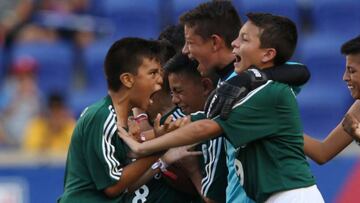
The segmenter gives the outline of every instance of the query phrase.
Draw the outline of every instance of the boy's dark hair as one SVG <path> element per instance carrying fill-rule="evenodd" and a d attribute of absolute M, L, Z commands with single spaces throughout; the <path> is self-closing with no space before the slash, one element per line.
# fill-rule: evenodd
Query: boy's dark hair
<path fill-rule="evenodd" d="M 199 72 L 197 71 L 198 63 L 197 61 L 189 59 L 187 56 L 181 53 L 178 53 L 166 63 L 164 67 L 165 71 L 165 75 L 167 75 L 167 76 L 171 73 L 179 74 L 180 73 L 185 73 L 187 76 L 196 77 L 200 78 L 201 76 Z"/>
<path fill-rule="evenodd" d="M 345 55 L 355 54 L 359 54 L 360 52 L 360 35 L 344 43 L 341 48 L 341 53 Z"/>
<path fill-rule="evenodd" d="M 249 21 L 250 21 L 255 25 L 260 28 L 260 37 L 259 35 L 260 43 L 260 48 L 275 48 L 277 53 L 274 59 L 274 64 L 275 66 L 283 64 L 291 58 L 295 50 L 297 42 L 297 29 L 295 23 L 288 18 L 281 16 L 274 15 L 267 13 L 249 13 L 245 16 L 247 16 Z"/>
<path fill-rule="evenodd" d="M 110 48 L 105 58 L 104 66 L 106 81 L 107 79 L 108 89 L 115 91 L 118 91 L 122 85 L 122 84 L 119 78 L 121 74 L 128 72 L 133 74 L 137 74 L 138 68 L 142 63 L 144 58 L 152 60 L 154 59 L 160 63 L 161 61 L 162 50 L 162 46 L 159 41 L 147 40 L 139 38 L 124 38 L 115 42 Z"/>
<path fill-rule="evenodd" d="M 195 8 L 182 15 L 180 18 L 180 23 L 184 26 L 188 26 L 195 29 L 195 33 L 199 35 L 204 39 L 210 39 L 211 35 L 216 34 L 223 38 L 227 47 L 231 49 L 231 43 L 237 36 L 242 24 L 239 16 L 236 10 L 230 1 L 213 1 L 200 4 Z"/>
<path fill-rule="evenodd" d="M 166 27 L 160 34 L 158 38 L 158 40 L 162 40 L 167 41 L 171 44 L 177 53 L 181 51 L 185 43 L 184 33 L 184 29 L 183 25 L 177 24 L 179 25 L 171 25 Z"/>

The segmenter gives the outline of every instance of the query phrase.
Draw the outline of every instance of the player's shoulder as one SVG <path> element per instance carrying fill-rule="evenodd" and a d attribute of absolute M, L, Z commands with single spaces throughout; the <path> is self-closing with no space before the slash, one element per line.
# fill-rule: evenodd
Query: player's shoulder
<path fill-rule="evenodd" d="M 86 122 L 105 122 L 106 118 L 111 114 L 116 112 L 115 111 L 111 103 L 111 99 L 107 96 L 93 104 L 89 106 L 84 109 L 80 116 L 79 121 Z"/>
<path fill-rule="evenodd" d="M 266 94 L 268 98 L 269 97 L 275 97 L 275 98 L 279 96 L 279 94 L 284 94 L 284 92 L 288 92 L 289 93 L 293 92 L 292 88 L 287 84 L 278 82 L 276 81 L 269 81 L 264 85 L 263 86 L 262 91 L 259 91 L 259 93 Z"/>

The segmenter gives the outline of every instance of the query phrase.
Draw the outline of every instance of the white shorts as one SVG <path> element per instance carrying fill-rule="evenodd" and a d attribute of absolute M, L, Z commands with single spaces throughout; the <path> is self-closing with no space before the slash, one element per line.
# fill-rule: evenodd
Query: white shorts
<path fill-rule="evenodd" d="M 275 193 L 268 198 L 265 202 L 266 203 L 324 203 L 323 197 L 322 196 L 316 185 L 315 185 L 303 188 L 299 188 Z"/>

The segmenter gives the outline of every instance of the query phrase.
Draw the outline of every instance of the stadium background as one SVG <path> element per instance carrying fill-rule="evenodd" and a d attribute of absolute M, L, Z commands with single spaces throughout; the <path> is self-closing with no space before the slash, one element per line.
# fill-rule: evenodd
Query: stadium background
<path fill-rule="evenodd" d="M 6 80 L 11 64 L 25 57 L 32 57 L 38 63 L 37 80 L 39 87 L 45 95 L 54 90 L 61 90 L 74 115 L 78 117 L 83 108 L 102 97 L 107 92 L 102 71 L 102 65 L 105 54 L 112 41 L 125 36 L 136 36 L 150 38 L 156 38 L 162 29 L 167 25 L 176 23 L 180 14 L 204 1 L 196 0 L 88 0 L 88 5 L 83 13 L 70 15 L 47 12 L 39 12 L 31 17 L 31 22 L 41 26 L 50 28 L 91 32 L 96 36 L 91 42 L 79 48 L 70 40 L 61 40 L 50 42 L 33 41 L 29 42 L 15 42 L 9 47 L 0 40 L 0 85 Z M 299 30 L 299 40 L 296 53 L 292 60 L 307 64 L 311 72 L 311 79 L 303 88 L 299 95 L 298 100 L 305 132 L 319 139 L 323 139 L 339 122 L 346 111 L 353 101 L 342 78 L 346 59 L 339 52 L 342 43 L 360 34 L 360 1 L 356 0 L 233 0 L 234 4 L 245 22 L 244 14 L 250 11 L 263 11 L 287 16 L 296 22 Z M 34 156 L 6 146 L 0 146 L 0 202 L 53 202 L 62 192 L 65 160 L 64 156 L 54 156 L 46 154 Z M 325 165 L 320 166 L 310 160 L 311 168 L 326 202 L 360 202 L 360 166 L 359 157 L 360 147 L 353 143 L 337 157 Z"/>

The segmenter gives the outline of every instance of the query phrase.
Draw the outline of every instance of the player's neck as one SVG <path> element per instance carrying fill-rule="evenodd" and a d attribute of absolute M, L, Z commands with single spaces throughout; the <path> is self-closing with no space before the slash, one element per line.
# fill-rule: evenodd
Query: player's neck
<path fill-rule="evenodd" d="M 131 109 L 129 105 L 129 96 L 125 91 L 125 93 L 120 90 L 121 91 L 113 92 L 115 91 L 110 91 L 108 92 L 111 98 L 116 114 L 117 118 L 117 122 L 119 126 L 126 127 L 127 125 L 127 121 L 129 114 L 129 112 Z"/>
<path fill-rule="evenodd" d="M 220 53 L 219 54 L 219 64 L 216 65 L 221 69 L 225 68 L 226 66 L 235 60 L 235 56 L 232 54 L 231 50 L 226 49 L 224 50 Z"/>

